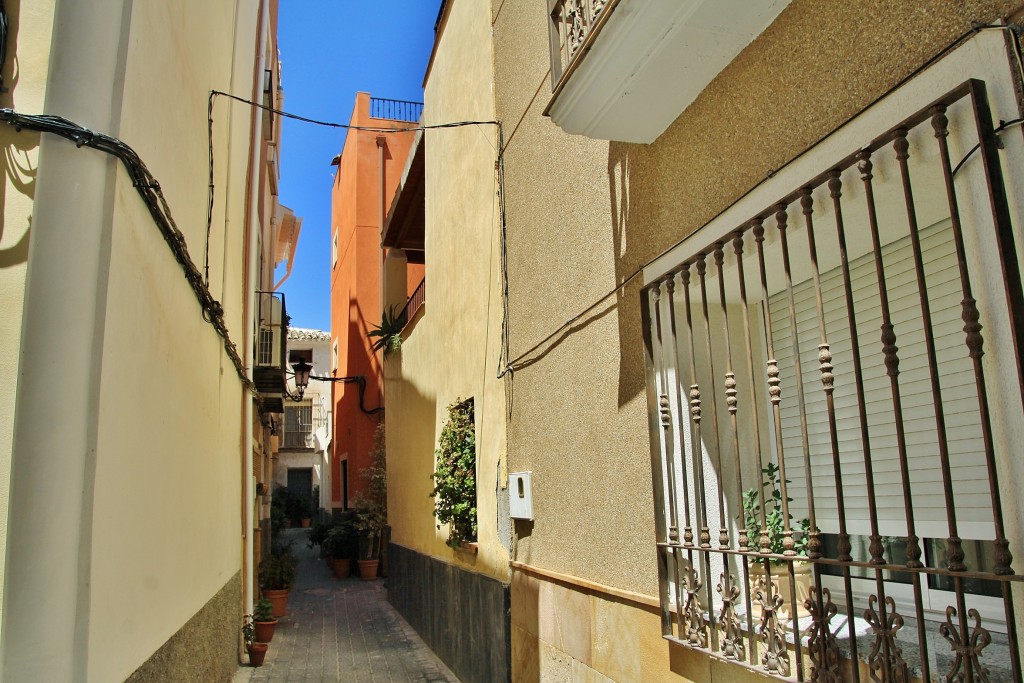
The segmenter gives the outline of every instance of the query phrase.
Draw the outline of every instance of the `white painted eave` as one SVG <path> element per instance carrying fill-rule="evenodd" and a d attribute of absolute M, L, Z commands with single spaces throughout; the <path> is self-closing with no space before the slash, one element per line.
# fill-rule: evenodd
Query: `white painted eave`
<path fill-rule="evenodd" d="M 546 112 L 566 132 L 585 135 L 591 138 L 640 143 L 652 143 L 731 61 L 778 16 L 791 0 L 619 0 L 578 64 L 555 94 Z"/>

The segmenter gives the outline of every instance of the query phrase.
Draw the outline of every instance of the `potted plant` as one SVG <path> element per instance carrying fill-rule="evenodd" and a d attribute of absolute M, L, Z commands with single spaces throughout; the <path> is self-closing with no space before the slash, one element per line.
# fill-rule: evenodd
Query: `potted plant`
<path fill-rule="evenodd" d="M 254 667 L 259 667 L 263 665 L 268 647 L 268 643 L 258 642 L 255 641 L 255 628 L 252 619 L 252 615 L 245 615 L 242 630 L 243 639 L 249 656 L 250 665 Z"/>
<path fill-rule="evenodd" d="M 299 517 L 300 524 L 302 528 L 310 528 L 312 520 L 311 505 L 312 505 L 311 498 L 306 496 L 299 496 L 297 499 L 297 513 Z"/>
<path fill-rule="evenodd" d="M 342 520 L 329 532 L 325 545 L 328 553 L 331 558 L 332 569 L 336 578 L 345 580 L 351 573 L 351 562 L 358 556 L 359 538 L 353 519 L 349 517 Z"/>
<path fill-rule="evenodd" d="M 785 524 L 783 513 L 780 468 L 774 463 L 769 463 L 760 471 L 763 477 L 761 487 L 764 491 L 764 528 L 768 541 L 768 552 L 779 555 L 784 553 Z M 751 547 L 756 551 L 761 550 L 761 494 L 757 488 L 749 488 L 743 495 L 743 516 Z M 791 595 L 790 573 L 783 560 L 768 559 L 772 567 L 778 567 L 777 571 L 771 571 L 772 590 L 783 598 L 782 610 L 790 617 L 793 613 Z M 809 597 L 811 584 L 811 566 L 809 562 L 797 559 L 792 562 L 797 598 L 797 612 L 799 616 L 807 616 L 807 611 L 804 602 Z M 789 527 L 793 531 L 794 549 L 799 558 L 806 558 L 809 540 L 810 522 L 806 517 L 793 526 L 793 516 L 788 514 Z M 752 561 L 750 565 L 751 595 L 756 595 L 758 585 L 767 579 L 763 561 Z M 762 608 L 758 601 L 754 600 L 752 605 L 754 618 L 761 618 Z M 787 502 L 792 502 L 792 498 L 787 498 Z"/>
<path fill-rule="evenodd" d="M 376 578 L 383 550 L 384 533 L 387 525 L 387 487 L 385 433 L 385 423 L 381 422 L 376 427 L 373 446 L 370 453 L 371 465 L 362 469 L 360 473 L 366 484 L 365 494 L 357 494 L 354 499 L 355 513 L 354 525 L 360 536 L 360 558 L 358 562 L 362 580 L 371 580 Z"/>
<path fill-rule="evenodd" d="M 254 641 L 260 643 L 271 643 L 278 620 L 273 615 L 271 602 L 264 597 L 255 604 L 252 620 L 254 628 Z"/>
<path fill-rule="evenodd" d="M 297 569 L 296 561 L 290 550 L 290 545 L 275 544 L 271 549 L 271 553 L 260 562 L 259 573 L 259 581 L 263 596 L 271 602 L 273 617 L 281 617 L 286 615 L 288 593 L 295 578 Z"/>
<path fill-rule="evenodd" d="M 312 523 L 307 535 L 307 547 L 311 549 L 315 547 L 319 546 L 320 554 L 321 557 L 329 558 L 327 543 L 328 536 L 335 525 L 331 522 L 318 519 Z"/>
<path fill-rule="evenodd" d="M 374 580 L 377 576 L 380 560 L 382 540 L 387 521 L 385 508 L 376 502 L 357 494 L 355 501 L 356 510 L 355 527 L 360 533 L 359 545 L 360 551 L 360 557 L 358 563 L 361 580 Z"/>

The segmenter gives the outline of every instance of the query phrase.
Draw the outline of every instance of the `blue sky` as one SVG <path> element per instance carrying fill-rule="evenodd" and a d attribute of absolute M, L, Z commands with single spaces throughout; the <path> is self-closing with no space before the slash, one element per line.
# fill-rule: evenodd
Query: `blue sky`
<path fill-rule="evenodd" d="M 286 111 L 320 120 L 348 123 L 357 91 L 366 91 L 376 97 L 422 101 L 422 81 L 433 42 L 433 28 L 441 0 L 281 0 L 278 33 Z M 282 132 L 280 201 L 304 219 L 292 273 L 282 287 L 293 326 L 330 330 L 330 203 L 334 168 L 329 165 L 332 157 L 342 149 L 345 131 L 284 119 Z M 277 280 L 283 275 L 284 268 L 278 268 Z"/>

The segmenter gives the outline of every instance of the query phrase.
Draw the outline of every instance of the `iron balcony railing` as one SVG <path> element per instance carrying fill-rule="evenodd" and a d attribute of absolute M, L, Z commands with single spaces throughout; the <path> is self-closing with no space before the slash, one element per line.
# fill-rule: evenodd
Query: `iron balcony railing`
<path fill-rule="evenodd" d="M 417 287 L 407 301 L 399 316 L 399 320 L 404 330 L 425 302 L 425 277 Z"/>
<path fill-rule="evenodd" d="M 1019 515 L 1018 500 L 1006 492 L 998 470 L 1020 460 L 1010 425 L 1021 425 L 1020 339 L 1024 339 L 1024 296 L 1000 160 L 984 83 L 970 80 L 758 212 L 706 248 L 697 248 L 643 290 L 663 635 L 683 646 L 791 681 L 1021 681 L 1012 584 L 1024 578 L 1014 567 L 1003 518 Z M 968 154 L 977 142 L 979 159 L 955 171 L 950 156 Z"/>
<path fill-rule="evenodd" d="M 418 102 L 370 97 L 370 117 L 375 118 L 414 123 L 419 122 L 423 108 L 423 103 Z"/>
<path fill-rule="evenodd" d="M 552 90 L 556 92 L 561 81 L 568 77 L 599 33 L 607 18 L 613 11 L 619 0 L 548 0 L 549 16 L 549 33 L 552 85 Z"/>

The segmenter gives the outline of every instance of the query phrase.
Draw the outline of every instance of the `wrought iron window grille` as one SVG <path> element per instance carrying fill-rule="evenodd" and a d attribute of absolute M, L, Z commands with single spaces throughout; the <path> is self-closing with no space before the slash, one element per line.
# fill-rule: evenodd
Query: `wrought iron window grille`
<path fill-rule="evenodd" d="M 995 413 L 1020 422 L 1021 404 L 998 405 L 999 390 L 1024 397 L 1020 366 L 1024 298 L 998 147 L 983 81 L 968 80 L 753 216 L 714 244 L 687 257 L 642 290 L 648 376 L 663 635 L 673 642 L 780 678 L 803 681 L 1022 680 L 1011 588 L 1023 578 L 1012 565 L 998 470 L 1016 457 Z M 953 178 L 951 159 L 978 142 L 981 160 Z M 984 269 L 998 269 L 1003 290 L 979 286 Z M 985 354 L 1007 361 L 995 379 Z M 763 482 L 768 464 L 779 471 L 775 482 Z M 1000 342 L 986 346 L 983 331 Z"/>

